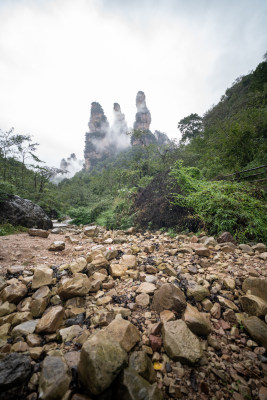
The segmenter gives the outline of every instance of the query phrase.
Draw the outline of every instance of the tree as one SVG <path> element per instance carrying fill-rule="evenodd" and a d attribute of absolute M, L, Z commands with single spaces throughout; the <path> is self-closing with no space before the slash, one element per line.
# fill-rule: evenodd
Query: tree
<path fill-rule="evenodd" d="M 180 120 L 178 124 L 178 128 L 182 134 L 181 138 L 180 143 L 184 144 L 189 142 L 193 139 L 200 135 L 203 131 L 203 119 L 199 115 L 195 113 L 194 115 L 193 113 L 188 116 Z"/>
<path fill-rule="evenodd" d="M 24 175 L 25 165 L 26 159 L 31 158 L 32 158 L 36 161 L 41 162 L 33 153 L 34 153 L 39 145 L 38 143 L 32 143 L 32 140 L 31 135 L 17 135 L 16 138 L 16 143 L 18 151 L 18 153 L 21 159 L 21 176 L 22 188 L 24 185 Z"/>
<path fill-rule="evenodd" d="M 7 166 L 7 159 L 9 154 L 12 153 L 15 142 L 16 137 L 13 133 L 15 128 L 11 128 L 9 131 L 5 131 L 5 132 L 0 129 L 0 155 L 3 160 L 3 179 L 6 180 Z"/>

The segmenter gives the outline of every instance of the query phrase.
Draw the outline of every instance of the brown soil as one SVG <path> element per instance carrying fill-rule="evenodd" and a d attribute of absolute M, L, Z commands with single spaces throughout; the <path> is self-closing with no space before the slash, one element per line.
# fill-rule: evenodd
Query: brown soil
<path fill-rule="evenodd" d="M 22 233 L 13 235 L 0 237 L 0 274 L 6 273 L 6 268 L 13 265 L 22 265 L 28 267 L 44 264 L 54 265 L 56 266 L 61 264 L 70 262 L 79 255 L 79 251 L 75 251 L 76 244 L 69 243 L 64 234 L 50 234 L 48 238 L 45 238 L 29 236 L 28 233 Z M 48 251 L 48 246 L 55 241 L 64 241 L 66 246 L 65 251 L 58 252 Z M 88 240 L 83 241 L 79 240 L 79 245 L 83 245 L 84 251 L 86 248 L 86 243 Z"/>

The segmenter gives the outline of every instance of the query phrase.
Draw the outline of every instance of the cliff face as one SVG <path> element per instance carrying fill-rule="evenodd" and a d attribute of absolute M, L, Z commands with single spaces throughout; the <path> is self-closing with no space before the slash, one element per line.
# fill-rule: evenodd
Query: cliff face
<path fill-rule="evenodd" d="M 134 130 L 147 131 L 149 131 L 149 129 L 151 121 L 151 115 L 146 105 L 146 101 L 144 92 L 140 91 L 137 94 L 136 99 L 136 103 L 137 111 L 135 119 L 134 128 Z"/>
<path fill-rule="evenodd" d="M 88 125 L 90 131 L 85 134 L 85 148 L 84 152 L 85 164 L 85 169 L 88 169 L 96 164 L 96 162 L 105 158 L 109 155 L 104 145 L 105 139 L 109 130 L 109 124 L 102 108 L 100 104 L 94 101 L 91 105 L 91 112 L 90 119 Z"/>
<path fill-rule="evenodd" d="M 108 121 L 100 104 L 96 102 L 91 103 L 91 112 L 89 124 L 89 131 L 85 135 L 85 148 L 84 152 L 85 164 L 85 170 L 95 166 L 98 161 L 103 161 L 108 157 L 113 156 L 117 153 L 127 148 L 131 145 L 144 146 L 151 144 L 163 145 L 169 142 L 167 135 L 156 130 L 154 134 L 149 130 L 151 122 L 151 115 L 146 103 L 145 92 L 139 91 L 136 97 L 136 104 L 137 110 L 133 129 L 133 133 L 130 138 L 128 134 L 129 130 L 124 115 L 121 111 L 121 107 L 118 103 L 114 103 L 113 109 L 114 117 L 114 122 L 110 129 Z"/>

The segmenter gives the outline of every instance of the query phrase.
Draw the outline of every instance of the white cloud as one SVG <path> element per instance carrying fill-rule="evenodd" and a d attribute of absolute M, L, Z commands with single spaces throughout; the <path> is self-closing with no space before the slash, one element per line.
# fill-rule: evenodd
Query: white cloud
<path fill-rule="evenodd" d="M 235 2 L 199 1 L 166 1 L 137 1 L 129 2 L 97 0 L 0 0 L 0 128 L 7 129 L 14 125 L 16 133 L 32 134 L 40 144 L 39 156 L 51 165 L 59 165 L 60 159 L 74 152 L 79 159 L 83 156 L 84 136 L 89 118 L 91 101 L 97 101 L 102 105 L 111 125 L 113 118 L 113 102 L 119 103 L 129 126 L 133 125 L 135 113 L 135 97 L 138 90 L 144 91 L 152 117 L 151 130 L 159 129 L 173 137 L 178 136 L 177 124 L 180 119 L 192 112 L 202 113 L 218 100 L 225 90 L 237 76 L 255 67 L 267 49 L 265 20 L 267 10 L 266 3 L 261 0 L 250 2 L 239 0 Z"/>

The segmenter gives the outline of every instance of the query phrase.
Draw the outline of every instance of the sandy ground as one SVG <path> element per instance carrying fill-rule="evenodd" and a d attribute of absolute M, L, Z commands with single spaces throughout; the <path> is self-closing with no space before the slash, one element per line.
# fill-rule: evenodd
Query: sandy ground
<path fill-rule="evenodd" d="M 78 256 L 86 253 L 86 244 L 87 240 L 81 241 L 79 237 L 79 243 L 72 244 L 68 239 L 67 241 L 64 234 L 50 234 L 48 238 L 33 237 L 28 235 L 28 233 L 22 233 L 13 235 L 0 237 L 0 274 L 5 273 L 8 266 L 21 265 L 28 267 L 44 264 L 48 264 L 52 266 L 60 265 L 71 261 Z M 48 251 L 49 246 L 53 241 L 64 241 L 66 246 L 64 251 L 59 252 Z M 78 252 L 74 249 L 78 246 L 83 246 Z"/>

